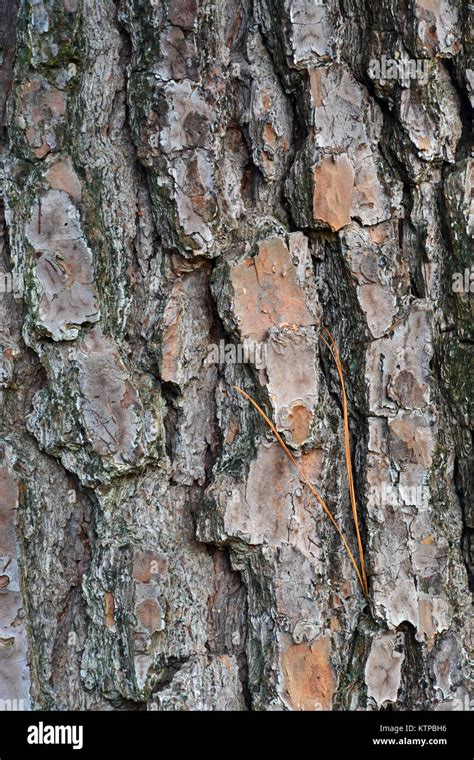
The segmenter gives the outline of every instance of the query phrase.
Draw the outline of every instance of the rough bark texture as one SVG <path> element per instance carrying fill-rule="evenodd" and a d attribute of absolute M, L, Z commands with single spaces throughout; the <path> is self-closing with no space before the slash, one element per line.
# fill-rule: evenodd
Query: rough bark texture
<path fill-rule="evenodd" d="M 473 91 L 468 0 L 22 0 L 0 3 L 3 51 L 1 107 L 10 92 L 3 122 L 3 267 L 24 290 L 1 294 L 0 653 L 0 699 L 23 699 L 27 708 L 170 710 L 465 709 L 469 708 L 470 604 L 474 518 L 469 463 L 472 452 L 472 302 L 468 292 L 453 292 L 453 275 L 470 267 L 470 101 Z M 355 545 L 343 450 L 343 426 L 337 374 L 318 336 L 324 323 L 334 332 L 346 370 L 356 487 L 371 587 L 366 602 L 336 533 L 257 414 L 231 387 L 240 385 L 264 407 Z M 249 340 L 265 348 L 266 364 L 209 362 L 209 345 Z M 428 81 L 370 77 L 371 60 L 424 60 Z"/>

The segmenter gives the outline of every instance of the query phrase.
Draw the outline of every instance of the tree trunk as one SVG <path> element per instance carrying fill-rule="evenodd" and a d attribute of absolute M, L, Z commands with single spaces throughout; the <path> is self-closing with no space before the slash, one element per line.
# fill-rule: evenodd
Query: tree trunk
<path fill-rule="evenodd" d="M 2 442 L 0 528 L 0 697 L 33 709 L 182 710 L 277 710 L 468 709 L 468 663 L 474 640 L 469 628 L 473 514 L 469 477 L 473 326 L 470 297 L 469 134 L 473 75 L 468 54 L 468 0 L 63 0 L 1 0 L 2 74 L 3 148 L 1 343 Z M 341 387 L 322 327 L 333 333 L 344 367 L 356 497 L 369 586 L 367 599 L 337 531 L 257 410 L 233 386 L 241 387 L 265 410 L 302 470 L 333 512 L 360 567 L 346 465 Z"/>

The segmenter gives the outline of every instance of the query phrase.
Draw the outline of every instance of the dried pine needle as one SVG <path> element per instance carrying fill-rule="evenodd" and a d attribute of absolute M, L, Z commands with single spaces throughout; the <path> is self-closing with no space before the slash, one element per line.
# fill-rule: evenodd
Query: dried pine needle
<path fill-rule="evenodd" d="M 303 470 L 294 457 L 284 442 L 274 425 L 265 413 L 253 398 L 243 390 L 237 386 L 233 386 L 234 389 L 251 403 L 269 427 L 275 436 L 279 444 L 288 458 L 295 467 L 304 483 L 308 486 L 325 513 L 337 531 L 357 576 L 364 595 L 367 596 L 367 585 L 365 576 L 362 575 L 352 552 L 339 525 L 326 504 L 322 498 L 310 482 Z"/>
<path fill-rule="evenodd" d="M 366 572 L 363 548 L 360 532 L 356 499 L 355 494 L 351 456 L 350 450 L 349 427 L 347 404 L 347 399 L 343 374 L 343 369 L 342 364 L 336 343 L 331 333 L 327 327 L 323 327 L 324 331 L 328 337 L 330 342 L 329 344 L 322 335 L 321 338 L 331 353 L 337 369 L 341 387 L 343 412 L 345 452 L 349 491 L 351 503 L 354 525 L 357 539 L 364 594 L 368 596 L 368 584 Z"/>

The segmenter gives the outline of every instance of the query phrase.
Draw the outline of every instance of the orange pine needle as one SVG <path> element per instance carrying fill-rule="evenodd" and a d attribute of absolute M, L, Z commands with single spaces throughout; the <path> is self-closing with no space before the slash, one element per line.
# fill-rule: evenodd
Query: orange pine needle
<path fill-rule="evenodd" d="M 345 453 L 349 492 L 353 516 L 354 525 L 357 539 L 363 584 L 363 589 L 366 596 L 368 595 L 368 584 L 365 565 L 363 546 L 360 533 L 352 467 L 350 448 L 349 427 L 347 401 L 342 364 L 336 343 L 331 333 L 327 327 L 323 329 L 329 337 L 330 345 L 323 336 L 320 336 L 323 341 L 328 348 L 333 358 L 337 369 L 341 387 L 343 412 Z"/>
<path fill-rule="evenodd" d="M 293 456 L 281 437 L 274 425 L 255 400 L 239 387 L 233 385 L 233 388 L 251 403 L 261 416 L 272 431 L 281 447 L 288 458 L 296 468 L 301 478 L 311 491 L 339 534 L 345 549 L 353 566 L 365 597 L 367 595 L 366 582 L 361 574 L 356 561 L 340 527 L 331 512 L 322 498 L 313 486 L 296 460 Z"/>

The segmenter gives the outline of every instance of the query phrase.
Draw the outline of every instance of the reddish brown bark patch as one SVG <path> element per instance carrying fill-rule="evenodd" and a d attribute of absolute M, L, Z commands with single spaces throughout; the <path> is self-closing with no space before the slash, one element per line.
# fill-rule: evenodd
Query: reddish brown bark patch
<path fill-rule="evenodd" d="M 242 337 L 250 337 L 258 342 L 264 340 L 270 328 L 288 326 L 295 328 L 313 324 L 315 320 L 306 305 L 304 292 L 296 280 L 296 272 L 286 244 L 283 238 L 275 236 L 262 241 L 259 246 L 259 254 L 253 259 L 247 259 L 231 269 L 231 279 L 235 296 L 235 315 L 240 328 Z"/>
<path fill-rule="evenodd" d="M 327 225 L 333 230 L 336 231 L 351 223 L 351 209 L 354 184 L 354 169 L 350 160 L 345 154 L 330 156 L 325 156 L 322 160 L 314 169 L 313 214 L 314 219 Z"/>
<path fill-rule="evenodd" d="M 161 608 L 157 600 L 152 598 L 148 598 L 140 602 L 136 607 L 136 612 L 137 618 L 142 627 L 146 629 L 151 634 L 162 629 L 161 618 Z"/>
<path fill-rule="evenodd" d="M 169 3 L 168 16 L 169 20 L 171 23 L 184 29 L 191 30 L 194 28 L 197 12 L 197 4 L 196 0 L 173 0 Z"/>
<path fill-rule="evenodd" d="M 65 192 L 72 198 L 78 202 L 81 198 L 81 183 L 72 165 L 70 158 L 68 157 L 55 163 L 48 169 L 45 177 L 49 185 L 52 189 L 61 190 Z"/>
<path fill-rule="evenodd" d="M 410 370 L 402 370 L 392 377 L 387 388 L 387 395 L 396 401 L 399 406 L 404 409 L 413 409 L 425 407 L 426 403 L 424 396 L 427 389 L 427 384 L 418 384 L 414 375 Z"/>
<path fill-rule="evenodd" d="M 134 558 L 133 571 L 133 579 L 140 583 L 148 583 L 153 579 L 160 578 L 166 573 L 167 567 L 167 561 L 165 557 L 159 555 L 152 550 L 136 551 Z"/>
<path fill-rule="evenodd" d="M 105 609 L 105 623 L 108 628 L 112 628 L 115 623 L 115 604 L 113 595 L 109 592 L 105 592 L 105 601 L 104 605 Z"/>
<path fill-rule="evenodd" d="M 323 635 L 311 644 L 303 643 L 289 646 L 282 655 L 282 664 L 286 694 L 292 706 L 296 710 L 316 711 L 332 709 L 332 699 L 336 686 L 334 673 L 330 658 L 331 645 L 329 637 Z"/>
<path fill-rule="evenodd" d="M 307 407 L 301 404 L 295 404 L 291 409 L 289 413 L 290 430 L 293 440 L 296 445 L 300 445 L 308 438 L 312 420 L 312 413 Z"/>
<path fill-rule="evenodd" d="M 397 418 L 389 422 L 390 438 L 390 447 L 392 456 L 396 462 L 409 462 L 427 467 L 431 466 L 435 445 L 432 428 L 428 425 L 424 424 L 423 420 L 415 418 Z"/>

